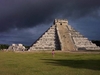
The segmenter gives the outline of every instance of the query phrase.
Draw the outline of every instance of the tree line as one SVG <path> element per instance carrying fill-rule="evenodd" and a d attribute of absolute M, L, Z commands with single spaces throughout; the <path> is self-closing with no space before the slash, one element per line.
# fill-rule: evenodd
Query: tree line
<path fill-rule="evenodd" d="M 100 40 L 92 40 L 92 42 L 96 44 L 98 46 L 100 46 Z"/>
<path fill-rule="evenodd" d="M 5 44 L 0 44 L 0 50 L 7 49 L 9 49 L 7 48 L 11 45 Z M 25 48 L 29 49 L 28 48 L 31 46 L 25 46 L 24 44 Z"/>
<path fill-rule="evenodd" d="M 0 44 L 0 50 L 5 49 L 9 49 L 7 48 L 11 45 L 5 44 Z M 90 40 L 98 46 L 100 46 L 100 40 Z M 28 48 L 31 46 L 25 46 L 24 44 L 25 48 L 29 49 Z"/>
<path fill-rule="evenodd" d="M 5 44 L 0 44 L 0 50 L 4 49 L 8 49 L 9 45 Z"/>

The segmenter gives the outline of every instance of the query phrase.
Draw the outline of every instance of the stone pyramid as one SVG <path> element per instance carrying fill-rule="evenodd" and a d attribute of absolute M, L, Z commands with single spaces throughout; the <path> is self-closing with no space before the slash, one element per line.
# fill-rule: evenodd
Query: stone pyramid
<path fill-rule="evenodd" d="M 68 20 L 58 19 L 56 19 L 55 18 L 54 23 L 38 40 L 36 40 L 29 49 L 28 51 L 41 50 L 55 50 L 70 51 L 85 50 L 100 50 L 100 47 L 96 46 L 97 45 L 88 40 L 88 38 L 87 38 L 82 35 L 77 31 L 74 29 L 69 25 L 68 24 Z"/>

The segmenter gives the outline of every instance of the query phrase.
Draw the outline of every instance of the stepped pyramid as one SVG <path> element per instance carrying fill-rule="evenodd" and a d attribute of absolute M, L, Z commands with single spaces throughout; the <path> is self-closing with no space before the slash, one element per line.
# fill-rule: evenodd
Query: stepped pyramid
<path fill-rule="evenodd" d="M 54 22 L 54 23 L 41 37 L 37 40 L 32 45 L 29 49 L 28 51 L 39 50 L 55 50 L 70 51 L 85 50 L 100 50 L 100 47 L 96 46 L 97 45 L 88 40 L 88 38 L 87 38 L 82 35 L 77 31 L 69 25 L 68 24 L 68 20 L 59 19 L 55 19 Z"/>

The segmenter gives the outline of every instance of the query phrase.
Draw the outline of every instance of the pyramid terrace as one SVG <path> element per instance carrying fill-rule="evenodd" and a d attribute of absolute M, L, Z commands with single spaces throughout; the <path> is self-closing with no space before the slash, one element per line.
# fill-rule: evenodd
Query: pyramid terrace
<path fill-rule="evenodd" d="M 53 25 L 45 32 L 44 33 L 40 38 L 37 39 L 39 40 L 35 40 L 37 41 L 33 43 L 31 47 L 30 47 L 28 51 L 41 50 L 56 50 L 67 51 L 71 51 L 86 50 L 100 50 L 100 47 L 93 43 L 81 34 L 69 25 L 68 24 L 68 20 L 64 19 L 65 20 L 61 19 L 55 19 Z"/>

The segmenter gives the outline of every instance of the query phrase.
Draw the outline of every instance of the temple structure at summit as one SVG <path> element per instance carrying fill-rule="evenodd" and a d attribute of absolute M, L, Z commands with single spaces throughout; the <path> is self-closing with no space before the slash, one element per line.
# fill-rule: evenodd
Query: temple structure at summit
<path fill-rule="evenodd" d="M 74 29 L 69 25 L 68 24 L 68 20 L 59 19 L 55 19 L 53 24 L 47 31 L 46 30 L 42 36 L 41 34 L 41 37 L 36 40 L 29 49 L 28 51 L 41 50 L 56 50 L 67 51 L 71 51 L 86 50 L 100 50 L 100 47 L 96 46 L 97 45 L 88 40 L 88 38 L 84 37 L 84 36 Z"/>

